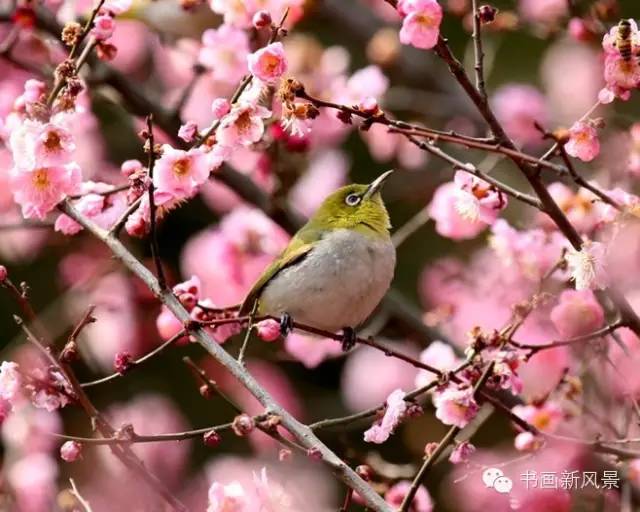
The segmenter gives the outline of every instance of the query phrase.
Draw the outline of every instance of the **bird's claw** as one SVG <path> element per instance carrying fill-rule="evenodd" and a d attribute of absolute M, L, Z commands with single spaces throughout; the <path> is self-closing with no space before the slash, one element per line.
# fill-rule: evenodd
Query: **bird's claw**
<path fill-rule="evenodd" d="M 280 318 L 280 332 L 282 337 L 285 338 L 290 334 L 293 329 L 293 321 L 291 317 L 288 313 L 284 313 Z"/>
<path fill-rule="evenodd" d="M 354 329 L 350 327 L 344 327 L 342 334 L 342 351 L 347 352 L 350 350 L 356 345 L 357 337 Z"/>

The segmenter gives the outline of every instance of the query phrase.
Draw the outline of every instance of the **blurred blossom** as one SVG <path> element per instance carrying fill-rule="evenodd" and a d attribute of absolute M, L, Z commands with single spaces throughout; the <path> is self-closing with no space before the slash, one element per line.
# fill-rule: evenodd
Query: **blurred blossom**
<path fill-rule="evenodd" d="M 457 357 L 451 346 L 438 340 L 433 340 L 426 349 L 421 352 L 420 357 L 421 362 L 443 371 L 452 370 L 463 361 Z M 425 370 L 420 370 L 416 376 L 415 383 L 416 387 L 423 387 L 437 380 L 437 376 L 433 373 Z"/>
<path fill-rule="evenodd" d="M 349 166 L 349 162 L 345 154 L 341 150 L 331 149 L 326 151 L 319 152 L 312 155 L 307 169 L 297 181 L 290 191 L 290 199 L 294 207 L 305 216 L 309 217 L 314 213 L 326 196 L 345 184 Z"/>
<path fill-rule="evenodd" d="M 640 177 L 640 123 L 634 123 L 631 127 L 629 132 L 631 140 L 631 146 L 630 150 L 628 163 L 629 171 L 634 177 Z"/>
<path fill-rule="evenodd" d="M 366 131 L 361 131 L 360 134 L 366 143 L 373 158 L 379 162 L 387 162 L 395 158 L 401 166 L 412 170 L 421 168 L 427 162 L 428 154 L 399 134 L 391 133 L 387 127 L 381 124 L 374 124 Z"/>
<path fill-rule="evenodd" d="M 530 432 L 526 431 L 527 432 L 522 432 L 517 435 L 514 440 L 514 446 L 516 450 L 526 452 L 535 451 L 541 447 L 543 443 L 541 439 Z"/>
<path fill-rule="evenodd" d="M 567 262 L 571 278 L 575 283 L 576 290 L 599 289 L 605 288 L 608 282 L 608 278 L 606 266 L 606 246 L 599 242 L 595 242 L 588 240 L 582 243 L 581 250 L 576 250 L 572 247 L 568 249 L 565 257 Z"/>
<path fill-rule="evenodd" d="M 8 482 L 14 490 L 18 510 L 33 512 L 48 512 L 54 509 L 54 501 L 57 490 L 56 481 L 58 474 L 58 468 L 56 462 L 50 455 L 43 453 L 32 453 L 16 461 L 8 470 L 6 476 Z"/>
<path fill-rule="evenodd" d="M 221 306 L 227 306 L 239 303 L 243 300 L 250 287 L 261 274 L 266 267 L 285 247 L 289 236 L 260 210 L 243 207 L 238 207 L 222 219 L 216 227 L 199 233 L 189 240 L 184 248 L 181 265 L 185 275 L 198 275 L 202 283 L 202 294 Z M 215 261 L 217 265 L 209 265 L 210 261 Z"/>
<path fill-rule="evenodd" d="M 569 130 L 570 138 L 565 147 L 568 154 L 585 162 L 593 160 L 600 153 L 600 144 L 596 128 L 588 122 L 577 121 Z"/>
<path fill-rule="evenodd" d="M 196 123 L 192 121 L 188 121 L 181 126 L 178 132 L 178 137 L 182 139 L 184 142 L 189 143 L 193 142 L 198 133 L 198 128 Z"/>
<path fill-rule="evenodd" d="M 214 80 L 230 83 L 237 83 L 246 72 L 246 59 L 249 53 L 249 42 L 246 32 L 228 25 L 222 25 L 216 29 L 206 29 L 202 36 L 202 46 L 199 52 L 198 61 L 206 68 L 210 70 Z"/>
<path fill-rule="evenodd" d="M 9 361 L 3 361 L 0 367 L 0 397 L 5 400 L 12 403 L 18 398 L 20 397 L 21 389 L 23 385 L 23 378 L 17 363 Z"/>
<path fill-rule="evenodd" d="M 274 42 L 248 55 L 248 63 L 249 71 L 260 80 L 267 83 L 272 83 L 279 79 L 287 70 L 287 62 L 284 48 L 281 42 Z"/>
<path fill-rule="evenodd" d="M 398 425 L 402 420 L 408 405 L 404 398 L 405 392 L 401 389 L 395 389 L 388 397 L 386 401 L 386 407 L 383 418 L 372 425 L 369 429 L 364 432 L 364 441 L 379 444 L 384 443 L 394 431 Z"/>
<path fill-rule="evenodd" d="M 319 472 L 309 465 L 287 464 L 269 465 L 260 460 L 247 457 L 227 457 L 217 457 L 207 468 L 207 477 L 215 488 L 210 495 L 209 507 L 214 506 L 219 508 L 209 508 L 207 512 L 213 511 L 220 512 L 291 512 L 303 510 L 310 512 L 319 512 L 331 509 L 328 483 L 326 474 Z M 229 499 L 237 496 L 241 507 L 233 508 L 234 501 Z M 228 508 L 220 508 L 225 502 L 225 497 L 228 501 Z M 308 499 L 313 495 L 313 500 Z"/>
<path fill-rule="evenodd" d="M 122 351 L 129 351 L 135 356 L 142 355 L 148 347 L 146 337 L 138 337 L 137 309 L 134 302 L 133 290 L 127 277 L 118 273 L 110 273 L 95 280 L 90 289 L 79 291 L 68 298 L 70 309 L 79 317 L 85 311 L 87 303 L 96 304 L 95 315 L 98 321 L 85 327 L 83 331 L 83 342 L 80 346 L 81 351 L 87 356 L 89 360 L 98 364 L 103 370 L 112 371 L 112 364 L 115 354 Z"/>
<path fill-rule="evenodd" d="M 106 414 L 115 429 L 131 423 L 135 432 L 142 435 L 151 435 L 178 432 L 188 430 L 189 426 L 186 420 L 176 406 L 166 397 L 153 394 L 141 394 L 125 403 L 120 403 L 110 406 Z M 175 486 L 182 481 L 187 465 L 191 441 L 182 441 L 178 443 L 167 442 L 153 443 L 141 443 L 132 445 L 131 449 L 140 457 L 149 471 L 157 476 L 167 485 L 171 487 Z M 123 476 L 127 475 L 127 470 L 118 459 L 113 456 L 107 447 L 97 450 L 112 475 Z"/>
<path fill-rule="evenodd" d="M 94 20 L 93 27 L 91 30 L 91 34 L 96 40 L 100 41 L 104 41 L 110 38 L 114 32 L 116 27 L 114 18 L 108 14 L 98 14 Z"/>
<path fill-rule="evenodd" d="M 604 311 L 591 290 L 576 291 L 572 290 L 564 290 L 560 296 L 558 303 L 551 312 L 550 318 L 560 335 L 564 338 L 570 338 L 591 333 L 603 326 L 604 320 Z"/>
<path fill-rule="evenodd" d="M 566 1 L 560 0 L 519 0 L 519 10 L 523 18 L 530 22 L 553 25 L 560 21 L 560 19 L 568 15 L 568 6 Z"/>
<path fill-rule="evenodd" d="M 540 405 L 518 405 L 512 408 L 513 413 L 535 427 L 539 430 L 545 432 L 555 432 L 563 418 L 563 412 L 560 406 L 548 399 L 546 402 Z"/>
<path fill-rule="evenodd" d="M 341 392 L 346 405 L 351 411 L 357 411 L 381 405 L 395 388 L 412 389 L 418 371 L 397 358 L 389 358 L 382 352 L 370 347 L 362 346 L 350 353 L 347 358 L 345 363 L 341 381 Z M 399 346 L 393 346 L 398 350 L 413 357 L 417 357 L 416 347 L 406 343 Z M 371 379 L 371 375 L 376 375 L 375 379 Z M 341 346 L 336 341 L 334 345 Z"/>
<path fill-rule="evenodd" d="M 51 450 L 58 445 L 58 440 L 49 434 L 54 433 L 62 433 L 63 429 L 61 418 L 57 412 L 48 412 L 43 409 L 38 409 L 28 402 L 24 402 L 14 408 L 13 412 L 2 425 L 2 438 L 5 446 L 8 450 L 29 453 L 46 452 Z"/>
<path fill-rule="evenodd" d="M 601 220 L 601 210 L 594 194 L 587 189 L 581 188 L 576 192 L 565 184 L 560 182 L 553 182 L 547 187 L 550 194 L 554 200 L 577 230 L 581 233 L 589 233 L 594 230 Z M 541 224 L 548 229 L 552 229 L 555 225 L 551 219 L 545 214 L 541 214 L 539 217 Z"/>
<path fill-rule="evenodd" d="M 433 403 L 436 408 L 436 416 L 440 421 L 446 425 L 454 425 L 460 428 L 464 428 L 475 416 L 478 412 L 479 408 L 473 397 L 473 389 L 469 386 L 458 387 L 450 385 L 442 390 L 436 389 L 433 394 Z"/>
<path fill-rule="evenodd" d="M 463 462 L 467 462 L 471 454 L 473 454 L 476 450 L 474 445 L 467 441 L 462 441 L 464 442 L 457 443 L 450 456 L 449 457 L 449 461 L 454 464 L 458 464 Z"/>
<path fill-rule="evenodd" d="M 501 87 L 495 92 L 492 101 L 496 116 L 503 125 L 507 134 L 519 145 L 542 145 L 542 135 L 534 126 L 535 121 L 543 126 L 549 123 L 549 115 L 546 100 L 542 93 L 536 88 L 530 85 L 520 84 L 509 84 Z"/>
<path fill-rule="evenodd" d="M 559 40 L 551 45 L 546 52 L 542 61 L 540 73 L 549 104 L 549 109 L 553 114 L 554 121 L 569 125 L 581 117 L 592 107 L 603 84 L 600 54 L 588 45 L 574 43 L 564 40 Z"/>
<path fill-rule="evenodd" d="M 440 31 L 439 30 L 443 15 L 443 9 L 436 0 L 399 0 L 397 8 L 400 14 L 404 17 L 399 35 L 400 42 L 409 45 L 422 49 L 432 49 L 437 43 Z"/>
<path fill-rule="evenodd" d="M 386 502 L 395 507 L 400 507 L 404 499 L 408 493 L 411 487 L 411 482 L 404 480 L 402 480 L 393 485 L 385 494 L 384 497 Z M 408 512 L 430 512 L 434 509 L 431 498 L 426 488 L 422 484 L 418 488 Z"/>
<path fill-rule="evenodd" d="M 303 333 L 290 333 L 285 340 L 285 348 L 289 354 L 308 368 L 315 368 L 325 360 L 332 357 L 336 357 L 342 354 L 342 348 L 340 344 L 334 340 Z"/>

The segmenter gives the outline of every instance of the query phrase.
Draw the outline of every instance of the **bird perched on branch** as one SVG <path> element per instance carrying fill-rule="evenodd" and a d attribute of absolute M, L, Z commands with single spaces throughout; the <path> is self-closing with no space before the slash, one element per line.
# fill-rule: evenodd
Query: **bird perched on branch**
<path fill-rule="evenodd" d="M 284 336 L 291 330 L 293 321 L 331 332 L 343 331 L 343 349 L 348 350 L 355 341 L 355 328 L 364 322 L 377 306 L 388 289 L 393 277 L 396 259 L 395 249 L 390 236 L 390 220 L 381 195 L 381 188 L 392 171 L 387 171 L 368 185 L 354 184 L 343 187 L 328 196 L 310 220 L 296 233 L 283 253 L 268 267 L 249 292 L 239 311 L 240 315 L 254 314 L 258 316 L 271 315 L 281 318 L 281 330 Z"/>

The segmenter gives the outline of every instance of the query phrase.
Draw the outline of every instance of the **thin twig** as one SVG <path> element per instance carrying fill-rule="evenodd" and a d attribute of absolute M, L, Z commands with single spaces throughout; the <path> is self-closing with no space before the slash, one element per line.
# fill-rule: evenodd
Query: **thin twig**
<path fill-rule="evenodd" d="M 176 334 L 160 345 L 153 350 L 131 363 L 132 368 L 141 365 L 162 352 L 167 348 L 177 342 L 178 340 L 186 335 L 186 331 L 181 331 Z M 109 382 L 123 376 L 123 373 L 115 372 L 102 378 L 80 384 L 84 388 L 91 387 Z"/>
<path fill-rule="evenodd" d="M 166 289 L 166 281 L 160 257 L 157 235 L 157 221 L 156 217 L 157 211 L 155 200 L 154 169 L 156 157 L 155 146 L 155 141 L 153 131 L 153 115 L 149 114 L 146 119 L 147 129 L 147 140 L 144 146 L 148 152 L 148 168 L 149 184 L 148 193 L 150 216 L 150 229 L 151 251 L 155 266 L 159 284 L 162 289 Z"/>
<path fill-rule="evenodd" d="M 474 44 L 474 51 L 475 61 L 474 65 L 476 80 L 476 87 L 485 104 L 487 100 L 487 94 L 485 88 L 484 70 L 483 66 L 484 60 L 484 56 L 481 33 L 481 21 L 476 0 L 472 0 L 473 26 L 473 32 L 472 37 Z"/>
<path fill-rule="evenodd" d="M 78 502 L 83 508 L 85 512 L 92 512 L 92 509 L 88 501 L 84 499 L 78 490 L 73 478 L 70 478 L 69 481 L 71 485 L 71 491 L 70 489 L 71 494 L 75 497 Z"/>

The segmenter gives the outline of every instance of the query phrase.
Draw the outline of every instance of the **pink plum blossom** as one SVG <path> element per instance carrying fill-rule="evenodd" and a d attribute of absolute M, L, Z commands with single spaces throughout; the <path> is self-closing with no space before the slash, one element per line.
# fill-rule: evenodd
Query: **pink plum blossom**
<path fill-rule="evenodd" d="M 565 338 L 570 338 L 591 333 L 601 327 L 604 321 L 604 311 L 591 290 L 573 291 L 575 290 L 564 290 L 560 296 L 559 303 L 551 310 L 550 318 L 560 335 Z"/>
<path fill-rule="evenodd" d="M 453 182 L 449 182 L 439 186 L 436 190 L 429 206 L 429 214 L 434 219 L 436 231 L 442 236 L 456 240 L 460 240 L 474 238 L 488 226 L 477 217 L 474 219 L 461 215 L 458 207 L 461 190 L 457 184 Z"/>
<path fill-rule="evenodd" d="M 14 168 L 10 172 L 10 185 L 15 202 L 21 206 L 23 217 L 28 218 L 44 219 L 53 208 L 66 197 L 77 192 L 81 179 L 80 168 L 74 163 L 63 166 L 40 167 L 29 171 L 22 171 Z"/>
<path fill-rule="evenodd" d="M 165 143 L 162 148 L 163 152 L 161 157 L 156 163 L 154 173 L 154 184 L 159 193 L 166 193 L 176 197 L 191 197 L 208 178 L 210 171 L 209 163 L 205 153 L 199 147 L 187 151 L 176 149 Z"/>
<path fill-rule="evenodd" d="M 104 41 L 110 38 L 115 30 L 116 26 L 114 18 L 109 14 L 99 14 L 94 20 L 93 27 L 91 33 L 96 40 L 100 41 Z"/>
<path fill-rule="evenodd" d="M 453 386 L 449 386 L 442 390 L 436 390 L 433 394 L 433 402 L 436 409 L 436 417 L 443 423 L 447 425 L 454 425 L 463 428 L 474 418 L 479 408 L 473 397 L 473 389 L 468 386 L 460 388 Z"/>
<path fill-rule="evenodd" d="M 587 122 L 577 122 L 569 129 L 570 138 L 565 147 L 568 154 L 585 162 L 593 160 L 600 153 L 600 144 L 596 128 L 591 124 Z"/>
<path fill-rule="evenodd" d="M 524 145 L 536 145 L 542 143 L 542 137 L 539 131 L 535 128 L 534 123 L 537 122 L 542 125 L 548 124 L 549 116 L 548 109 L 545 98 L 539 90 L 533 86 L 521 84 L 509 84 L 498 88 L 493 97 L 492 102 L 496 116 L 503 125 L 507 134 L 519 144 Z"/>
<path fill-rule="evenodd" d="M 411 487 L 411 482 L 404 480 L 402 480 L 393 485 L 385 494 L 384 498 L 387 503 L 396 508 L 401 506 L 404 499 L 408 493 Z M 426 488 L 420 484 L 408 512 L 432 512 L 434 508 L 432 500 Z"/>
<path fill-rule="evenodd" d="M 413 46 L 422 49 L 430 49 L 434 47 L 438 41 L 440 25 L 442 20 L 443 14 L 442 8 L 436 0 L 405 0 L 398 3 L 398 9 L 404 17 L 399 35 L 401 43 Z"/>
<path fill-rule="evenodd" d="M 551 433 L 556 431 L 563 417 L 563 412 L 561 407 L 553 401 L 548 400 L 544 404 L 538 405 L 517 405 L 512 408 L 512 412 L 541 431 Z"/>
<path fill-rule="evenodd" d="M 66 442 L 61 446 L 60 451 L 60 455 L 63 460 L 67 462 L 73 462 L 81 458 L 82 452 L 82 445 L 76 441 L 71 440 Z"/>
<path fill-rule="evenodd" d="M 420 355 L 420 361 L 442 371 L 452 370 L 462 361 L 456 355 L 452 347 L 438 340 L 434 340 L 429 345 Z M 415 379 L 415 385 L 418 387 L 423 387 L 437 380 L 437 376 L 434 374 L 425 370 L 420 370 Z"/>
<path fill-rule="evenodd" d="M 178 133 L 178 137 L 184 141 L 188 143 L 193 142 L 195 138 L 198 133 L 198 128 L 196 123 L 192 121 L 188 121 L 180 127 Z"/>
<path fill-rule="evenodd" d="M 402 389 L 395 389 L 388 397 L 386 401 L 386 408 L 383 418 L 370 427 L 364 434 L 364 441 L 379 444 L 384 443 L 393 432 L 401 421 L 407 409 L 408 405 L 404 399 L 405 393 Z"/>
<path fill-rule="evenodd" d="M 466 220 L 474 221 L 479 220 L 487 224 L 492 224 L 496 219 L 500 211 L 507 206 L 507 199 L 505 194 L 496 189 L 483 180 L 463 171 L 457 171 L 454 177 L 454 181 L 458 188 L 455 207 L 459 214 Z"/>
<path fill-rule="evenodd" d="M 20 395 L 23 384 L 23 378 L 17 363 L 9 361 L 3 361 L 0 367 L 0 397 L 8 402 L 13 403 Z"/>
<path fill-rule="evenodd" d="M 469 458 L 476 450 L 474 445 L 467 441 L 464 441 L 457 444 L 449 457 L 449 461 L 454 464 L 460 464 L 458 463 L 466 462 Z"/>
<path fill-rule="evenodd" d="M 519 433 L 515 438 L 514 441 L 514 446 L 516 450 L 526 452 L 535 451 L 542 446 L 542 440 L 530 432 L 527 431 Z"/>
<path fill-rule="evenodd" d="M 562 0 L 519 0 L 518 5 L 520 12 L 525 20 L 531 22 L 552 25 L 556 23 L 562 18 L 568 14 L 568 8 L 567 3 Z"/>
<path fill-rule="evenodd" d="M 71 162 L 72 154 L 75 149 L 75 143 L 70 132 L 62 126 L 52 123 L 43 124 L 35 121 L 26 120 L 13 130 L 10 137 L 10 141 L 15 167 L 21 170 L 32 170 L 37 167 L 59 166 Z"/>
<path fill-rule="evenodd" d="M 229 83 L 235 83 L 241 79 L 246 70 L 246 59 L 249 53 L 249 43 L 247 35 L 244 31 L 226 24 L 214 29 L 206 29 L 202 35 L 202 47 L 199 53 L 198 60 L 205 68 L 210 69 L 214 80 Z"/>
<path fill-rule="evenodd" d="M 246 103 L 241 103 L 234 106 L 232 110 L 223 118 L 216 132 L 217 141 L 223 146 L 232 147 L 240 145 L 248 146 L 261 140 L 265 132 L 264 119 L 271 116 L 271 112 L 264 107 L 256 104 Z"/>
<path fill-rule="evenodd" d="M 223 485 L 218 482 L 214 482 L 209 489 L 208 494 L 208 503 L 207 512 L 248 512 L 249 497 L 240 483 L 235 481 L 228 484 Z"/>
<path fill-rule="evenodd" d="M 229 102 L 226 98 L 217 98 L 212 101 L 211 109 L 214 119 L 221 119 L 225 115 L 231 110 L 231 106 Z"/>
<path fill-rule="evenodd" d="M 576 290 L 601 289 L 606 287 L 608 282 L 608 276 L 606 266 L 606 247 L 603 243 L 587 240 L 583 244 L 580 250 L 569 248 L 565 256 L 570 274 L 572 279 L 575 283 Z"/>
<path fill-rule="evenodd" d="M 281 42 L 274 42 L 247 56 L 249 70 L 254 76 L 266 83 L 272 83 L 279 79 L 287 70 L 287 62 L 284 48 Z"/>

